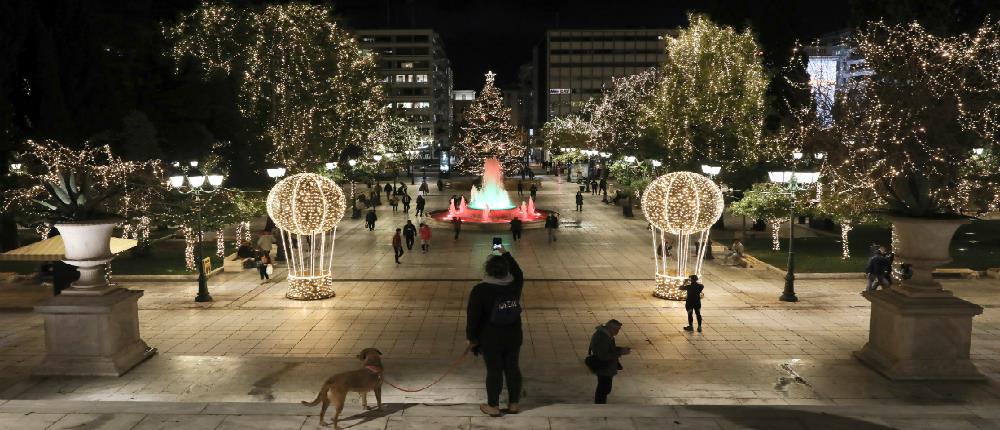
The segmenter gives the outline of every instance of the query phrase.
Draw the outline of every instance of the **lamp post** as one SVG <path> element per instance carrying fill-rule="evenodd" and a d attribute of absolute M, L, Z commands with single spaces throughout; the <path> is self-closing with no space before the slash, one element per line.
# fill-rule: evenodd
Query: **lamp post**
<path fill-rule="evenodd" d="M 408 173 L 411 179 L 411 185 L 415 185 L 415 176 L 412 167 L 413 159 L 417 157 L 421 152 L 418 150 L 407 150 L 406 153 L 408 157 L 407 159 L 408 163 Z"/>
<path fill-rule="evenodd" d="M 602 203 L 608 203 L 607 194 L 607 174 L 608 170 L 607 161 L 611 156 L 611 153 L 605 152 L 599 152 L 600 157 L 602 158 L 601 179 L 603 186 L 601 187 L 602 195 Z"/>
<path fill-rule="evenodd" d="M 798 300 L 794 290 L 794 256 L 793 245 L 794 237 L 795 199 L 797 192 L 805 189 L 804 185 L 809 185 L 817 181 L 820 173 L 812 172 L 773 171 L 769 173 L 769 179 L 773 182 L 781 184 L 785 186 L 787 191 L 783 194 L 790 195 L 789 222 L 788 259 L 784 290 L 778 300 L 789 302 L 795 302 Z M 801 159 L 800 155 L 794 159 Z"/>
<path fill-rule="evenodd" d="M 219 191 L 224 180 L 224 175 L 212 173 L 207 176 L 195 169 L 169 177 L 169 184 L 177 193 L 193 195 L 197 210 L 198 243 L 196 249 L 196 264 L 198 271 L 198 292 L 195 299 L 196 302 L 209 302 L 213 300 L 208 291 L 207 279 L 203 263 L 203 231 L 202 227 L 203 217 L 203 206 L 201 200 L 201 193 L 209 194 Z M 192 161 L 189 165 L 194 168 L 199 163 Z M 183 189 L 186 182 L 187 190 Z M 205 187 L 206 178 L 208 183 Z"/>

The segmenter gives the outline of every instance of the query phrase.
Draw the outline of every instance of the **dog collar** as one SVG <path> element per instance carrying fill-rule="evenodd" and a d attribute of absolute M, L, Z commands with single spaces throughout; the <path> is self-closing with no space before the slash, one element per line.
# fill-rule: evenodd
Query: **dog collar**
<path fill-rule="evenodd" d="M 382 369 L 374 365 L 367 365 L 363 367 L 373 373 L 377 374 L 381 374 Z"/>

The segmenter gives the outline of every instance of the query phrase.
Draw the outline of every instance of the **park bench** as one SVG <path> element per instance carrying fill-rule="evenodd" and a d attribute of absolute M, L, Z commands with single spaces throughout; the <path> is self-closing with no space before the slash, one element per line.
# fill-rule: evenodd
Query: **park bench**
<path fill-rule="evenodd" d="M 248 260 L 252 261 L 252 258 L 238 258 L 235 252 L 231 254 L 226 256 L 223 261 L 223 272 L 240 272 L 248 268 L 246 262 Z"/>
<path fill-rule="evenodd" d="M 934 270 L 933 274 L 935 277 L 946 278 L 978 279 L 980 276 L 980 272 L 965 268 L 939 268 Z"/>

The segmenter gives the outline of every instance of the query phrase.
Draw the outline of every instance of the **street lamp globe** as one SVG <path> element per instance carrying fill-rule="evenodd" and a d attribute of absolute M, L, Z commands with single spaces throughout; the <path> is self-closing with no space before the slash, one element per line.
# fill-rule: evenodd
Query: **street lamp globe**
<path fill-rule="evenodd" d="M 193 188 L 201 188 L 204 184 L 206 180 L 206 176 L 204 176 L 201 172 L 195 171 L 187 177 L 188 184 Z"/>
<path fill-rule="evenodd" d="M 377 154 L 373 156 L 373 157 L 376 162 L 380 162 L 382 160 L 383 156 L 384 155 L 378 154 Z"/>
<path fill-rule="evenodd" d="M 208 175 L 208 183 L 213 187 L 217 187 L 221 186 L 224 180 L 224 176 L 218 173 L 212 173 Z"/>
<path fill-rule="evenodd" d="M 979 147 L 971 149 L 973 150 L 974 155 L 979 156 L 983 155 L 984 151 L 984 148 L 980 147 Z"/>
<path fill-rule="evenodd" d="M 353 159 L 349 159 L 348 162 L 349 166 L 353 167 L 356 166 L 357 162 L 357 160 Z"/>
<path fill-rule="evenodd" d="M 701 167 L 703 173 L 710 176 L 714 176 L 718 175 L 721 171 L 721 166 L 716 166 L 704 164 Z"/>
<path fill-rule="evenodd" d="M 266 169 L 267 175 L 273 179 L 277 179 L 282 177 L 286 174 L 286 169 L 282 167 L 275 167 Z"/>
<path fill-rule="evenodd" d="M 182 187 L 186 178 L 182 175 L 173 175 L 168 178 L 170 186 L 173 188 L 177 188 L 178 189 Z"/>
<path fill-rule="evenodd" d="M 335 170 L 337 166 L 336 163 L 332 162 L 326 162 L 325 165 L 326 170 L 331 170 L 329 171 Z"/>

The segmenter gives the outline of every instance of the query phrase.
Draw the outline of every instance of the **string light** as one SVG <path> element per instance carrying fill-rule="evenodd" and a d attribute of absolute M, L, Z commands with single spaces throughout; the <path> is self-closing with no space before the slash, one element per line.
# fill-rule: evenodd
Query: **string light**
<path fill-rule="evenodd" d="M 333 297 L 332 271 L 333 253 L 336 236 L 336 226 L 342 218 L 346 209 L 345 197 L 339 186 L 333 181 L 321 175 L 310 173 L 303 173 L 287 177 L 274 186 L 267 197 L 267 211 L 278 229 L 288 257 L 288 273 L 289 289 L 286 293 L 286 297 L 297 300 L 315 300 Z"/>
<path fill-rule="evenodd" d="M 216 232 L 216 255 L 220 257 L 225 257 L 225 242 L 224 229 L 219 227 Z"/>
<path fill-rule="evenodd" d="M 42 223 L 35 227 L 36 233 L 40 236 L 40 240 L 44 240 L 48 239 L 51 231 L 52 225 L 49 223 Z"/>
<path fill-rule="evenodd" d="M 850 258 L 849 237 L 849 233 L 853 228 L 853 227 L 850 221 L 843 221 L 840 223 L 841 229 L 842 255 L 842 259 L 846 260 Z"/>
<path fill-rule="evenodd" d="M 185 264 L 186 268 L 189 272 L 197 269 L 194 252 L 196 242 L 196 238 L 193 230 L 191 227 L 184 225 L 182 229 L 184 235 L 185 245 L 184 258 L 185 256 Z"/>
<path fill-rule="evenodd" d="M 499 158 L 505 172 L 514 172 L 521 167 L 525 148 L 513 123 L 511 111 L 504 103 L 501 92 L 494 84 L 495 76 L 494 72 L 488 72 L 481 94 L 469 107 L 465 115 L 466 120 L 461 129 L 461 136 L 453 150 L 459 161 L 458 166 L 464 171 L 475 174 L 482 174 L 484 162 L 487 158 Z"/>
<path fill-rule="evenodd" d="M 655 263 L 655 287 L 654 296 L 670 300 L 681 300 L 685 296 L 680 287 L 689 275 L 701 275 L 702 263 L 706 250 L 711 244 L 708 238 L 710 227 L 721 217 L 724 207 L 722 192 L 716 184 L 704 176 L 689 172 L 674 172 L 659 177 L 650 182 L 642 194 L 642 209 L 650 224 L 653 240 L 653 255 Z M 671 271 L 667 256 L 669 250 L 667 234 L 675 235 L 677 242 L 675 247 L 676 261 Z M 690 253 L 692 235 L 698 235 L 695 255 Z"/>
<path fill-rule="evenodd" d="M 335 14 L 329 5 L 312 5 L 301 2 L 241 8 L 224 3 L 205 2 L 192 12 L 183 16 L 176 24 L 165 28 L 164 32 L 172 47 L 169 53 L 179 69 L 186 57 L 196 59 L 206 78 L 221 70 L 237 80 L 238 106 L 244 117 L 261 119 L 264 137 L 274 143 L 276 158 L 290 170 L 318 171 L 326 161 L 338 158 L 348 149 L 371 154 L 377 141 L 371 135 L 386 117 L 383 89 L 377 75 L 374 54 L 361 48 L 355 39 L 332 19 Z"/>

